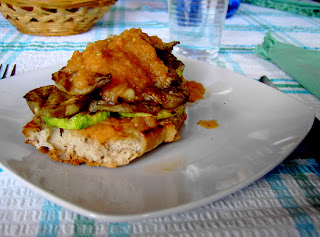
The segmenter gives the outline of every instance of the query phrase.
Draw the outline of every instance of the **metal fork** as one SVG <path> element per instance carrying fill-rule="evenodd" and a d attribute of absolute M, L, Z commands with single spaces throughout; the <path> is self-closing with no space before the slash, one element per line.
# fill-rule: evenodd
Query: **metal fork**
<path fill-rule="evenodd" d="M 7 64 L 5 69 L 2 75 L 1 79 L 7 78 L 6 77 L 6 75 L 8 70 L 9 64 Z M 15 75 L 16 69 L 16 65 L 15 63 L 11 72 L 10 77 L 14 75 Z M 0 66 L 0 72 L 2 68 L 2 63 Z"/>

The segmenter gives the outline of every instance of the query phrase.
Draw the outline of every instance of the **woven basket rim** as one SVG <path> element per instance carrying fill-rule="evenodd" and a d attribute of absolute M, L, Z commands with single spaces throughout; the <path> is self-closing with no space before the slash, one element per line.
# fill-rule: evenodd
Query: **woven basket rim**
<path fill-rule="evenodd" d="M 64 7 L 68 8 L 71 7 L 98 6 L 107 5 L 115 3 L 118 0 L 0 0 L 0 2 L 2 2 L 13 5 L 20 5 L 24 6 L 29 5 L 27 6 L 33 5 L 50 8 L 51 7 Z"/>

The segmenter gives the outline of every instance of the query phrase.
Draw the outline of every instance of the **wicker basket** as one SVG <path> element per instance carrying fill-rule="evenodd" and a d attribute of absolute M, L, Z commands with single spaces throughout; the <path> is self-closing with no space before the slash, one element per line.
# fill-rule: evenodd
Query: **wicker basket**
<path fill-rule="evenodd" d="M 33 35 L 52 36 L 72 35 L 82 33 L 88 31 L 111 7 L 117 0 L 0 0 L 0 11 L 5 18 L 10 21 L 12 25 L 16 27 L 20 32 Z"/>

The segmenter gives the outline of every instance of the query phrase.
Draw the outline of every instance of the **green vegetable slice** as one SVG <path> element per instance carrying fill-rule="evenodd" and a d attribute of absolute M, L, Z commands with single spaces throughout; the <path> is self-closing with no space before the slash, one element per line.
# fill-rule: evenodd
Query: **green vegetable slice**
<path fill-rule="evenodd" d="M 158 119 L 163 119 L 172 117 L 179 116 L 183 113 L 184 109 L 184 106 L 180 106 L 175 109 L 170 111 L 165 109 L 162 110 L 155 115 L 154 115 L 147 113 L 143 113 L 139 112 L 135 113 L 117 113 L 121 116 L 126 117 L 143 117 L 154 116 Z"/>
<path fill-rule="evenodd" d="M 80 113 L 75 115 L 70 118 L 59 118 L 42 116 L 42 119 L 49 125 L 53 127 L 56 127 L 66 129 L 82 129 L 96 124 L 106 119 L 110 116 L 110 112 L 108 111 L 100 111 L 98 112 L 93 114 L 87 113 Z"/>

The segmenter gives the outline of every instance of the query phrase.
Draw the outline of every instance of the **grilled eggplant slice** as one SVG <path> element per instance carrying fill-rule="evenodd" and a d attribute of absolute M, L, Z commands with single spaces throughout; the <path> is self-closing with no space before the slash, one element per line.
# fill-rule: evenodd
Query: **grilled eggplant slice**
<path fill-rule="evenodd" d="M 53 117 L 60 118 L 70 116 L 75 114 L 79 112 L 86 105 L 88 100 L 88 96 L 73 96 L 61 91 L 56 87 L 52 85 L 44 86 L 30 91 L 24 96 L 31 110 L 35 115 L 40 116 Z"/>
<path fill-rule="evenodd" d="M 93 73 L 85 69 L 82 69 L 77 72 L 71 72 L 64 67 L 56 72 L 52 74 L 52 79 L 56 85 L 59 90 L 63 91 L 71 95 L 84 95 L 88 94 L 92 92 L 96 89 L 104 86 L 111 81 L 111 74 L 104 75 L 99 73 Z"/>

